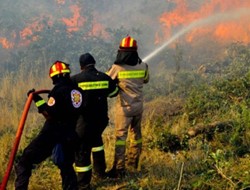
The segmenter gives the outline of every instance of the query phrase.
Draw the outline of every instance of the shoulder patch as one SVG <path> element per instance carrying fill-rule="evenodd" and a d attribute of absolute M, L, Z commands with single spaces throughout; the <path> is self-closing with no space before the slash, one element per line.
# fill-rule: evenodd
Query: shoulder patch
<path fill-rule="evenodd" d="M 53 106 L 55 103 L 55 99 L 52 97 L 50 97 L 47 103 L 49 107 L 50 106 Z"/>
<path fill-rule="evenodd" d="M 79 108 L 81 106 L 82 102 L 82 95 L 79 91 L 74 89 L 74 90 L 71 91 L 71 97 L 72 103 L 75 108 Z"/>

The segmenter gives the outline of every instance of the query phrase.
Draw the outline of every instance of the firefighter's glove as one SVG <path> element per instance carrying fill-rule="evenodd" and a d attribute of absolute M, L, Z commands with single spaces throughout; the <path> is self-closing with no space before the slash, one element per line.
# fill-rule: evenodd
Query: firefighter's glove
<path fill-rule="evenodd" d="M 40 100 L 42 100 L 42 98 L 37 94 L 33 94 L 33 99 L 36 103 L 37 102 Z M 35 89 L 34 88 L 32 89 L 27 92 L 27 96 L 31 95 L 30 94 L 35 92 Z"/>
<path fill-rule="evenodd" d="M 36 91 L 35 90 L 34 88 L 32 89 L 27 92 L 27 93 L 28 98 L 30 94 Z"/>

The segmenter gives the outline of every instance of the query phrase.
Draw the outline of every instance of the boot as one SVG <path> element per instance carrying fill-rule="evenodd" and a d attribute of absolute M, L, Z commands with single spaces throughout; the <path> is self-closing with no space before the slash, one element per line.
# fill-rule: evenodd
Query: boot
<path fill-rule="evenodd" d="M 105 174 L 106 167 L 105 156 L 104 151 L 100 151 L 98 152 L 94 152 L 92 153 L 93 159 L 93 176 L 95 176 L 97 178 L 101 179 L 105 179 L 106 177 L 106 172 Z"/>
<path fill-rule="evenodd" d="M 115 169 L 117 168 L 113 166 L 111 170 L 110 170 L 105 174 L 110 178 L 116 178 L 117 180 L 117 178 L 121 179 L 125 177 L 126 173 L 126 170 L 123 168 L 119 169 Z"/>
<path fill-rule="evenodd" d="M 110 170 L 106 172 L 106 176 L 109 178 L 117 178 L 116 169 L 116 168 L 114 165 Z"/>

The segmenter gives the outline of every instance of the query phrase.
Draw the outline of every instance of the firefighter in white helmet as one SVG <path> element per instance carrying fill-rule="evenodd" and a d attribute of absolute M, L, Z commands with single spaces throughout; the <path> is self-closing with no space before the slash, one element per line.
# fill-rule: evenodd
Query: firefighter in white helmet
<path fill-rule="evenodd" d="M 121 41 L 115 62 L 111 67 L 107 73 L 114 80 L 118 80 L 119 93 L 117 97 L 115 119 L 115 134 L 116 138 L 115 147 L 115 154 L 113 166 L 111 170 L 108 173 L 110 177 L 123 177 L 126 171 L 125 164 L 125 157 L 127 157 L 127 167 L 137 170 L 142 147 L 141 123 L 142 119 L 143 109 L 143 84 L 148 83 L 149 79 L 149 74 L 148 65 L 141 60 L 138 55 L 137 48 L 137 41 L 130 36 L 127 36 Z M 129 139 L 128 151 L 126 155 L 126 148 L 127 136 Z"/>

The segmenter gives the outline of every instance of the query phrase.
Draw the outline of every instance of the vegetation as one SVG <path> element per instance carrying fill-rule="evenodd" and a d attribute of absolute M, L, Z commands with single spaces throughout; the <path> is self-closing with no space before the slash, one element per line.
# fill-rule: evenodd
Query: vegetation
<path fill-rule="evenodd" d="M 101 181 L 93 179 L 92 184 L 97 190 L 124 189 L 136 190 L 143 189 L 155 189 L 218 190 L 222 189 L 229 190 L 250 189 L 250 164 L 249 160 L 250 152 L 250 98 L 249 94 L 250 80 L 249 60 L 250 52 L 250 47 L 239 44 L 232 44 L 227 50 L 226 61 L 205 64 L 202 72 L 185 69 L 181 69 L 169 80 L 164 72 L 151 75 L 152 80 L 145 88 L 145 107 L 143 125 L 144 146 L 140 166 L 140 172 L 131 173 L 121 180 L 109 180 Z M 0 83 L 1 118 L 0 123 L 0 166 L 0 180 L 4 176 L 19 120 L 26 100 L 26 92 L 33 87 L 39 89 L 50 88 L 51 82 L 48 77 L 43 77 L 47 80 L 41 81 L 37 76 L 37 70 L 33 69 L 32 73 L 28 74 L 22 66 L 17 75 L 13 73 L 8 73 L 4 75 Z M 50 159 L 35 167 L 30 183 L 30 189 L 38 190 L 46 188 L 55 190 L 60 189 L 60 177 L 58 169 L 53 165 Z M 32 104 L 30 110 L 16 158 L 16 162 L 24 148 L 37 133 L 42 126 L 44 118 L 37 113 L 36 107 Z M 113 160 L 114 146 L 113 116 L 114 112 L 113 100 L 110 100 L 110 123 L 103 136 L 105 143 L 108 167 L 110 168 Z M 13 189 L 15 174 L 13 169 L 8 185 L 8 189 Z M 205 129 L 194 135 L 190 134 L 191 129 Z M 167 75 L 171 75 L 171 71 L 167 71 Z"/>
<path fill-rule="evenodd" d="M 92 185 L 98 190 L 113 190 L 118 189 L 141 190 L 174 190 L 245 190 L 250 189 L 250 98 L 249 90 L 250 84 L 250 46 L 239 43 L 230 44 L 227 48 L 220 46 L 214 42 L 210 44 L 207 39 L 193 45 L 183 44 L 185 45 L 176 44 L 176 48 L 170 48 L 163 51 L 153 59 L 154 65 L 150 64 L 151 78 L 150 83 L 145 86 L 145 108 L 143 122 L 143 151 L 140 164 L 140 172 L 129 173 L 123 180 L 109 180 L 101 181 L 93 178 Z M 129 28 L 119 25 L 115 28 L 106 28 L 102 31 L 108 34 L 108 40 L 101 35 L 93 35 L 94 15 L 94 10 L 102 11 L 104 19 L 108 18 L 104 8 L 104 2 L 100 1 L 91 2 L 86 0 L 73 1 L 77 4 L 83 4 L 90 9 L 82 9 L 79 14 L 86 20 L 85 25 L 78 30 L 69 32 L 66 26 L 61 22 L 62 18 L 71 18 L 72 14 L 62 8 L 71 6 L 71 0 L 63 5 L 55 6 L 55 1 L 32 2 L 26 1 L 11 2 L 2 0 L 0 9 L 2 14 L 0 36 L 9 39 L 13 36 L 19 36 L 10 42 L 17 46 L 13 49 L 5 49 L 1 46 L 0 89 L 0 182 L 3 179 L 19 122 L 25 104 L 27 91 L 32 88 L 41 89 L 51 89 L 51 82 L 47 74 L 50 64 L 57 59 L 70 63 L 73 73 L 78 72 L 78 56 L 84 52 L 92 52 L 97 61 L 97 67 L 104 71 L 112 64 L 115 57 L 117 45 L 122 37 L 128 34 L 133 34 L 140 44 L 142 35 L 146 35 L 151 24 L 142 22 L 136 27 Z M 61 182 L 59 171 L 49 158 L 44 162 L 36 166 L 31 178 L 29 189 L 34 190 L 41 190 L 45 189 L 57 190 L 61 189 Z M 42 127 L 44 120 L 32 103 L 16 157 L 15 164 L 26 146 Z M 109 170 L 113 161 L 114 145 L 114 132 L 113 119 L 114 115 L 113 99 L 109 101 L 110 123 L 103 136 L 105 143 L 106 157 Z M 43 26 L 44 30 L 36 30 L 25 39 L 21 39 L 20 32 L 31 23 L 37 22 Z M 152 6 L 156 7 L 156 2 L 146 0 L 144 9 L 136 12 L 145 16 L 145 12 L 152 12 Z M 13 168 L 8 184 L 8 189 L 14 189 L 15 172 Z M 212 51 L 218 53 L 211 58 L 208 52 L 200 46 L 212 46 Z M 138 47 L 141 52 L 147 52 L 147 48 L 153 44 L 142 44 Z M 109 0 L 109 7 L 114 9 L 115 0 Z M 149 42 L 152 37 L 144 36 Z M 42 13 L 47 16 L 37 15 L 37 12 Z M 25 42 L 30 42 L 25 46 L 21 44 Z M 124 1 L 123 5 L 131 5 Z M 162 11 L 165 6 L 159 6 Z M 30 12 L 26 9 L 34 10 Z M 53 21 L 53 25 L 48 24 Z"/>

